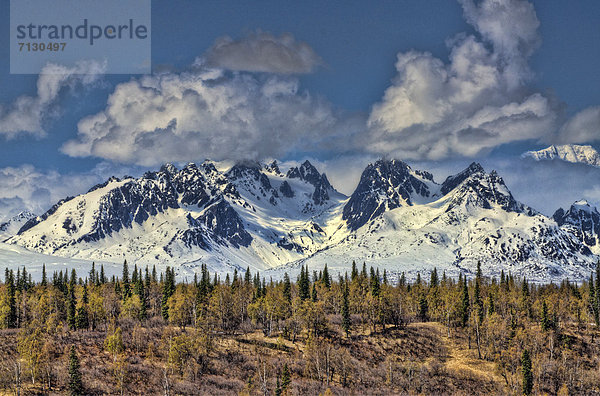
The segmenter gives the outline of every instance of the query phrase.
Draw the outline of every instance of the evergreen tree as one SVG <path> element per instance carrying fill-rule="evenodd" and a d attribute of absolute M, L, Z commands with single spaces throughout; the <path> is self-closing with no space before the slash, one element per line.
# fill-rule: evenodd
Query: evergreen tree
<path fill-rule="evenodd" d="M 549 330 L 551 326 L 550 321 L 548 315 L 548 310 L 547 305 L 545 299 L 542 304 L 541 322 L 540 320 L 542 330 L 545 331 Z"/>
<path fill-rule="evenodd" d="M 95 262 L 92 262 L 91 270 L 90 271 L 89 276 L 89 280 L 91 284 L 95 284 L 96 283 L 95 278 L 96 274 L 95 267 Z"/>
<path fill-rule="evenodd" d="M 342 327 L 348 338 L 351 328 L 351 320 L 349 308 L 349 290 L 348 285 L 349 284 L 345 283 L 343 291 L 343 298 L 341 311 L 342 319 Z"/>
<path fill-rule="evenodd" d="M 283 295 L 288 304 L 291 304 L 292 299 L 291 292 L 291 284 L 290 279 L 287 273 L 288 272 L 284 273 L 283 290 Z"/>
<path fill-rule="evenodd" d="M 325 264 L 322 274 L 322 282 L 324 286 L 328 289 L 330 289 L 331 285 L 331 281 L 329 273 L 327 264 Z"/>
<path fill-rule="evenodd" d="M 175 277 L 174 270 L 167 266 L 165 276 L 165 280 L 163 284 L 162 298 L 161 303 L 161 313 L 164 319 L 167 320 L 169 316 L 168 311 L 168 301 L 170 297 L 174 294 L 175 290 Z"/>
<path fill-rule="evenodd" d="M 380 290 L 380 283 L 379 278 L 375 271 L 373 267 L 371 267 L 370 270 L 370 280 L 371 292 L 372 296 L 379 296 Z"/>
<path fill-rule="evenodd" d="M 68 367 L 69 379 L 69 391 L 72 396 L 82 395 L 83 393 L 82 377 L 80 369 L 80 365 L 78 357 L 74 346 L 71 346 L 69 357 Z"/>
<path fill-rule="evenodd" d="M 597 263 L 596 268 L 596 289 L 595 298 L 596 316 L 600 316 L 600 291 L 598 291 L 598 286 L 600 283 L 600 259 Z M 597 321 L 600 323 L 600 320 Z"/>
<path fill-rule="evenodd" d="M 419 303 L 419 317 L 422 321 L 426 321 L 428 317 L 428 304 L 424 294 L 422 293 L 420 294 Z"/>
<path fill-rule="evenodd" d="M 310 283 L 308 277 L 309 277 L 308 272 L 308 268 L 305 269 L 304 266 L 302 266 L 299 280 L 298 284 L 299 290 L 299 295 L 302 301 L 310 298 Z"/>
<path fill-rule="evenodd" d="M 101 264 L 100 275 L 100 282 L 101 284 L 105 284 L 107 282 L 107 278 L 106 278 L 103 264 Z"/>
<path fill-rule="evenodd" d="M 231 285 L 233 291 L 234 290 L 237 288 L 238 284 L 238 274 L 237 269 L 234 269 L 234 272 Z"/>
<path fill-rule="evenodd" d="M 245 273 L 244 278 L 244 282 L 247 286 L 248 285 L 251 283 L 251 274 L 249 266 L 248 266 Z"/>
<path fill-rule="evenodd" d="M 387 273 L 386 269 L 384 269 L 383 276 L 383 284 L 386 285 L 388 284 Z"/>
<path fill-rule="evenodd" d="M 134 268 L 132 272 L 131 282 L 131 286 L 132 284 L 135 289 L 135 286 L 138 280 L 138 273 L 137 264 L 134 264 Z"/>
<path fill-rule="evenodd" d="M 6 328 L 17 328 L 17 320 L 16 297 L 16 288 L 14 276 L 14 273 L 11 269 L 9 272 L 7 268 L 6 274 L 6 278 L 5 283 L 7 287 L 7 291 L 9 303 L 9 310 L 8 314 L 6 318 Z"/>
<path fill-rule="evenodd" d="M 491 292 L 488 296 L 488 314 L 491 315 L 495 313 L 495 306 L 493 298 Z"/>
<path fill-rule="evenodd" d="M 462 295 L 460 308 L 459 313 L 460 323 L 463 328 L 468 324 L 469 316 L 470 305 L 468 289 L 466 280 L 462 281 L 463 286 Z"/>
<path fill-rule="evenodd" d="M 352 265 L 351 276 L 351 280 L 354 281 L 358 276 L 358 272 L 356 264 L 356 263 L 353 259 Z"/>
<path fill-rule="evenodd" d="M 77 328 L 76 307 L 76 303 L 77 303 L 75 295 L 75 284 L 72 280 L 68 287 L 67 304 L 67 322 L 69 329 L 74 330 Z"/>
<path fill-rule="evenodd" d="M 434 288 L 438 286 L 439 282 L 438 274 L 437 269 L 435 266 L 433 270 L 431 273 L 430 284 L 430 288 Z"/>
<path fill-rule="evenodd" d="M 600 325 L 600 316 L 598 313 L 598 307 L 596 303 L 597 285 L 595 287 L 594 283 L 594 279 L 593 274 L 590 274 L 589 285 L 589 293 L 590 309 L 593 317 L 597 326 Z"/>
<path fill-rule="evenodd" d="M 313 303 L 314 302 L 317 302 L 318 298 L 316 286 L 316 283 L 313 283 L 312 294 L 311 294 Z"/>
<path fill-rule="evenodd" d="M 522 384 L 523 394 L 528 396 L 532 394 L 533 384 L 532 363 L 530 357 L 529 351 L 526 349 L 524 349 L 521 360 L 522 368 L 522 378 L 523 382 Z"/>
<path fill-rule="evenodd" d="M 121 285 L 122 291 L 122 296 L 123 300 L 125 300 L 131 296 L 131 290 L 129 274 L 127 260 L 124 260 L 121 282 L 123 284 Z"/>
<path fill-rule="evenodd" d="M 150 289 L 151 283 L 151 279 L 148 267 L 146 264 L 145 270 L 144 291 L 146 295 L 147 295 Z"/>
<path fill-rule="evenodd" d="M 282 393 L 285 393 L 287 389 L 288 390 L 291 383 L 291 378 L 289 369 L 287 363 L 284 363 L 283 369 L 282 373 L 281 386 Z"/>
<path fill-rule="evenodd" d="M 281 388 L 280 381 L 279 377 L 277 377 L 276 382 L 276 387 L 274 392 L 275 396 L 281 396 L 282 394 L 282 390 Z"/>
<path fill-rule="evenodd" d="M 44 262 L 42 269 L 42 275 L 41 286 L 47 286 L 48 283 L 46 269 L 45 263 Z"/>
<path fill-rule="evenodd" d="M 401 287 L 405 287 L 406 283 L 406 279 L 405 272 L 403 271 L 400 278 L 399 282 L 399 286 Z"/>

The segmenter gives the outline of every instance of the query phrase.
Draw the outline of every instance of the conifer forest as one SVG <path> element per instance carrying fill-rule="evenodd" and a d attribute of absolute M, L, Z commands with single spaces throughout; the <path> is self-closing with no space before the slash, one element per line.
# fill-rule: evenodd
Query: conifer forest
<path fill-rule="evenodd" d="M 158 274 L 155 268 L 131 268 L 125 260 L 121 277 L 106 277 L 103 266 L 93 266 L 89 273 L 78 273 L 73 269 L 47 274 L 44 268 L 41 280 L 34 282 L 24 266 L 16 272 L 6 269 L 0 289 L 0 393 L 20 395 L 47 394 L 94 395 L 106 394 L 175 395 L 201 394 L 262 395 L 433 395 L 437 394 L 542 395 L 600 395 L 600 266 L 586 282 L 535 284 L 503 272 L 499 279 L 487 277 L 481 265 L 475 274 L 454 279 L 435 269 L 410 281 L 403 274 L 392 281 L 386 271 L 353 262 L 349 273 L 331 275 L 326 266 L 317 272 L 303 267 L 297 279 L 272 280 L 247 270 L 222 277 L 210 273 L 204 265 L 193 281 L 179 281 L 172 267 Z"/>

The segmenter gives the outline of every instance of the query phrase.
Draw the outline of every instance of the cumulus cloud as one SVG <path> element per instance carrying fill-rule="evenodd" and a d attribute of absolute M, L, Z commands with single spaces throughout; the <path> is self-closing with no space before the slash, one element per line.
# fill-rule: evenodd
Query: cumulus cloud
<path fill-rule="evenodd" d="M 559 131 L 558 136 L 558 143 L 586 143 L 595 142 L 600 140 L 600 106 L 596 106 L 587 108 L 576 114 L 563 125 Z"/>
<path fill-rule="evenodd" d="M 118 85 L 110 96 L 105 110 L 81 120 L 78 125 L 78 137 L 64 144 L 61 151 L 75 157 L 93 156 L 123 162 L 151 166 L 170 161 L 182 162 L 210 158 L 215 160 L 230 159 L 261 159 L 267 157 L 280 157 L 291 150 L 325 149 L 336 143 L 336 150 L 348 143 L 331 138 L 342 133 L 352 133 L 354 123 L 351 118 L 340 117 L 328 102 L 299 90 L 298 80 L 273 76 L 258 76 L 241 73 L 232 75 L 217 69 L 204 69 L 198 71 L 178 74 L 168 73 L 144 77 Z"/>
<path fill-rule="evenodd" d="M 90 171 L 77 173 L 68 173 L 64 174 L 51 170 L 41 170 L 31 165 L 27 164 L 16 167 L 10 167 L 0 168 L 0 223 L 24 210 L 28 210 L 39 215 L 44 212 L 55 203 L 61 199 L 85 192 L 94 185 L 104 181 L 114 175 L 130 174 L 138 170 L 102 162 Z"/>
<path fill-rule="evenodd" d="M 205 63 L 209 66 L 238 71 L 263 72 L 285 74 L 297 74 L 310 73 L 318 66 L 322 64 L 322 60 L 308 44 L 298 41 L 290 34 L 284 34 L 278 37 L 268 33 L 259 31 L 250 34 L 240 40 L 235 40 L 227 36 L 219 38 L 203 57 L 198 60 L 199 63 Z"/>
<path fill-rule="evenodd" d="M 411 51 L 398 54 L 396 63 L 397 75 L 379 103 L 374 104 L 368 120 L 367 149 L 375 153 L 395 155 L 404 158 L 437 160 L 454 156 L 475 156 L 503 144 L 515 141 L 539 138 L 554 130 L 557 116 L 553 100 L 539 93 L 528 92 L 525 83 L 532 77 L 526 61 L 539 43 L 537 29 L 539 23 L 532 5 L 525 0 L 486 0 L 476 3 L 471 0 L 461 0 L 465 18 L 478 31 L 478 36 L 461 34 L 449 41 L 451 48 L 448 64 L 426 52 Z"/>
<path fill-rule="evenodd" d="M 90 61 L 82 61 L 71 67 L 49 63 L 42 70 L 37 81 L 37 96 L 30 96 L 24 95 L 19 97 L 11 104 L 7 106 L 0 105 L 0 135 L 5 135 L 8 139 L 23 133 L 39 136 L 45 136 L 45 130 L 43 124 L 44 119 L 48 114 L 55 103 L 62 88 L 66 86 L 73 86 L 79 83 L 85 85 L 93 83 L 104 70 L 105 65 Z"/>

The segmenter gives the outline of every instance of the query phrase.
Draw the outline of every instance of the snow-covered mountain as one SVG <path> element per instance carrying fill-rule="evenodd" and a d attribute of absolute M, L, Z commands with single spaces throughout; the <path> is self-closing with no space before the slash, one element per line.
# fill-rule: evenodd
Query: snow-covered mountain
<path fill-rule="evenodd" d="M 450 275 L 473 270 L 479 260 L 489 274 L 499 273 L 501 269 L 539 280 L 564 277 L 586 278 L 596 259 L 582 234 L 516 201 L 497 172 L 488 173 L 477 163 L 438 184 L 429 172 L 416 170 L 399 160 L 380 160 L 366 167 L 355 190 L 349 198 L 336 191 L 325 176 L 307 161 L 284 172 L 275 161 L 269 164 L 249 162 L 227 166 L 207 161 L 200 165 L 190 164 L 180 170 L 168 164 L 139 178 L 110 179 L 82 195 L 60 201 L 44 215 L 30 219 L 8 242 L 42 253 L 78 259 L 119 262 L 126 258 L 131 262 L 175 266 L 188 274 L 204 262 L 214 271 L 226 272 L 250 266 L 253 270 L 268 271 L 277 277 L 284 271 L 296 272 L 303 263 L 316 268 L 327 263 L 332 270 L 347 270 L 354 259 L 387 269 L 389 273 L 427 271 L 436 266 Z"/>
<path fill-rule="evenodd" d="M 580 163 L 593 166 L 600 167 L 600 153 L 590 145 L 580 145 L 570 144 L 568 145 L 553 145 L 545 149 L 537 151 L 529 151 L 523 154 L 523 158 L 531 158 L 538 161 L 545 160 L 552 160 L 556 159 L 573 163 Z"/>
<path fill-rule="evenodd" d="M 0 242 L 17 233 L 25 223 L 31 219 L 37 217 L 29 211 L 23 211 L 12 217 L 6 221 L 0 224 Z"/>
<path fill-rule="evenodd" d="M 570 208 L 566 211 L 560 207 L 553 215 L 553 218 L 561 228 L 567 230 L 575 235 L 595 254 L 600 254 L 600 214 L 596 208 L 591 206 L 586 200 L 581 200 L 572 204 Z"/>

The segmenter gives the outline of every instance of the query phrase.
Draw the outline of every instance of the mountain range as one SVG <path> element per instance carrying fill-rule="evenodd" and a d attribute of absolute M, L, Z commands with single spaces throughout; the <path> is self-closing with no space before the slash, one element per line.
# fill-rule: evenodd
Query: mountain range
<path fill-rule="evenodd" d="M 521 156 L 524 158 L 531 158 L 537 161 L 548 160 L 560 160 L 572 163 L 579 163 L 597 167 L 600 167 L 600 153 L 590 145 L 581 145 L 570 144 L 566 145 L 553 145 L 541 150 L 535 151 L 527 151 Z"/>
<path fill-rule="evenodd" d="M 174 265 L 181 272 L 194 272 L 204 262 L 210 270 L 223 273 L 249 268 L 280 276 L 284 271 L 295 273 L 303 263 L 316 270 L 327 264 L 332 272 L 347 271 L 353 261 L 385 269 L 392 278 L 405 271 L 409 276 L 436 268 L 450 275 L 473 272 L 479 261 L 488 275 L 498 275 L 502 270 L 534 280 L 586 278 L 596 262 L 599 252 L 600 214 L 584 202 L 577 202 L 567 210 L 560 209 L 550 218 L 517 201 L 496 171 L 487 173 L 477 162 L 440 183 L 427 171 L 414 169 L 400 160 L 379 160 L 366 167 L 355 190 L 349 197 L 337 191 L 326 177 L 308 161 L 283 171 L 275 160 L 270 163 L 244 162 L 229 166 L 210 161 L 197 165 L 192 163 L 180 169 L 169 163 L 138 178 L 111 178 L 81 195 L 62 199 L 41 216 L 29 216 L 17 232 L 5 237 L 5 242 L 40 253 L 69 258 L 115 262 L 126 260 L 140 264 Z"/>

